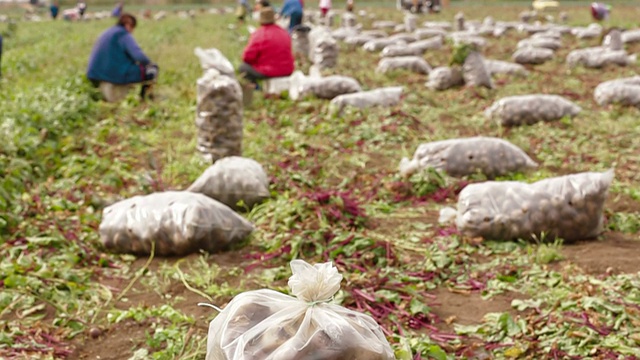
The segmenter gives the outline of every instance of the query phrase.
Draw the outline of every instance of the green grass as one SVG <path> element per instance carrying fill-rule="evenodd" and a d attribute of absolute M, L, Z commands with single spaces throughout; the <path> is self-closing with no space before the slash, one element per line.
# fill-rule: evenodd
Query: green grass
<path fill-rule="evenodd" d="M 482 242 L 462 238 L 437 224 L 437 209 L 455 203 L 455 191 L 463 182 L 432 172 L 404 180 L 397 174 L 397 163 L 423 142 L 462 136 L 482 135 L 503 137 L 524 149 L 540 163 L 539 170 L 509 178 L 530 181 L 570 172 L 617 169 L 607 208 L 608 228 L 629 240 L 638 240 L 639 109 L 598 107 L 592 99 L 593 86 L 601 81 L 634 74 L 638 67 L 595 70 L 566 68 L 563 61 L 570 47 L 595 45 L 594 40 L 577 43 L 567 36 L 553 61 L 535 68 L 528 79 L 499 77 L 495 91 L 459 89 L 435 93 L 424 88 L 425 77 L 399 72 L 387 76 L 374 73 L 378 55 L 343 46 L 338 67 L 330 72 L 356 77 L 366 89 L 403 83 L 407 90 L 403 104 L 393 109 L 348 110 L 340 117 L 329 115 L 327 102 L 311 98 L 297 103 L 256 97 L 254 106 L 245 112 L 244 156 L 259 160 L 274 179 L 272 199 L 245 215 L 258 226 L 249 249 L 225 256 L 196 254 L 179 263 L 176 259 L 138 259 L 105 253 L 97 232 L 103 206 L 129 196 L 186 187 L 208 166 L 195 151 L 196 80 L 202 72 L 192 49 L 217 47 L 238 66 L 247 30 L 229 30 L 233 16 L 200 15 L 190 21 L 171 16 L 162 22 L 142 21 L 134 35 L 147 54 L 159 63 L 161 71 L 156 101 L 141 104 L 134 95 L 118 105 L 102 103 L 83 77 L 92 42 L 113 20 L 78 23 L 59 22 L 19 23 L 15 34 L 5 39 L 0 86 L 0 316 L 3 328 L 0 338 L 0 358 L 24 353 L 42 358 L 64 358 L 83 344 L 119 347 L 110 341 L 128 325 L 137 324 L 144 329 L 117 351 L 137 350 L 155 359 L 201 359 L 206 351 L 207 323 L 216 313 L 194 309 L 195 303 L 212 301 L 220 307 L 241 291 L 264 288 L 287 291 L 288 261 L 298 257 L 312 262 L 334 260 L 346 279 L 337 298 L 340 303 L 356 310 L 366 302 L 353 291 L 358 289 L 378 299 L 366 305 L 376 309 L 384 300 L 410 312 L 379 319 L 400 359 L 419 351 L 424 358 L 458 358 L 472 350 L 471 343 L 480 342 L 495 358 L 540 358 L 546 354 L 595 358 L 614 355 L 639 357 L 640 315 L 635 306 L 640 300 L 638 274 L 594 274 L 573 261 L 562 261 L 564 245 L 559 242 L 537 244 Z M 481 111 L 500 97 L 535 92 L 571 95 L 584 110 L 574 121 L 505 129 L 485 120 Z M 505 294 L 521 294 L 524 298 L 512 303 L 515 312 L 488 314 L 482 322 L 469 326 L 448 327 L 461 337 L 442 342 L 433 330 L 410 327 L 417 318 L 444 326 L 433 291 L 479 294 L 488 301 Z M 487 57 L 507 60 L 522 34 L 511 33 L 505 40 L 492 40 Z M 497 14 L 492 7 L 474 7 L 466 16 L 480 19 L 489 14 L 499 20 L 515 19 L 522 7 L 505 7 Z M 640 15 L 638 8 L 618 6 L 612 21 L 629 27 Z M 448 47 L 424 55 L 432 66 L 449 64 L 452 49 Z M 589 13 L 581 10 L 572 15 L 571 24 L 587 24 Z M 244 273 L 258 262 L 242 258 L 249 254 L 275 257 Z M 458 8 L 420 19 L 451 20 Z M 319 204 L 311 195 L 322 192 L 331 193 L 328 204 Z M 362 212 L 352 217 L 344 205 L 353 201 Z M 90 329 L 101 329 L 102 341 L 90 338 Z M 372 10 L 378 15 L 401 19 L 401 14 Z"/>

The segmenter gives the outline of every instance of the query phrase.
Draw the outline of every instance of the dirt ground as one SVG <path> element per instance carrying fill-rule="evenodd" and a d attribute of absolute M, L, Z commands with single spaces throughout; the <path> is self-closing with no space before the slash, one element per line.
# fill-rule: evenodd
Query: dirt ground
<path fill-rule="evenodd" d="M 591 274 L 624 273 L 635 273 L 640 271 L 640 248 L 637 241 L 628 235 L 612 232 L 608 232 L 598 240 L 579 242 L 563 246 L 562 253 L 566 258 L 558 266 L 570 262 L 576 264 Z M 512 299 L 523 299 L 523 295 L 510 293 L 498 295 L 488 300 L 483 300 L 478 292 L 466 293 L 453 292 L 441 287 L 431 292 L 435 297 L 433 303 L 429 304 L 433 311 L 442 321 L 436 326 L 446 332 L 453 332 L 453 324 L 470 325 L 481 323 L 485 314 L 495 312 L 510 312 L 513 316 L 517 312 L 511 306 Z M 96 360 L 112 360 L 129 358 L 135 350 L 144 346 L 147 334 L 151 329 L 152 323 L 138 323 L 129 320 L 112 326 L 95 338 L 88 333 L 76 339 L 76 349 L 69 359 Z M 190 331 L 205 334 L 208 330 L 207 322 L 211 314 L 211 308 L 197 306 L 197 303 L 204 301 L 202 297 L 190 291 L 180 282 L 173 282 L 169 288 L 169 294 L 174 298 L 179 297 L 184 298 L 175 304 L 176 308 L 195 318 L 196 322 Z M 156 291 L 135 285 L 127 295 L 128 302 L 118 302 L 115 307 L 124 309 L 128 307 L 150 305 L 165 301 Z M 222 268 L 234 266 L 248 265 L 249 260 L 241 260 L 248 250 L 243 250 L 213 255 L 211 260 Z M 128 285 L 126 282 L 109 279 L 98 279 L 105 285 L 122 290 Z M 172 259 L 154 259 L 148 269 L 158 269 L 163 261 L 176 262 Z M 234 277 L 221 276 L 219 282 L 229 281 L 233 285 Z M 134 263 L 134 267 L 142 267 L 147 259 L 140 259 Z M 394 219 L 393 221 L 407 221 L 411 219 Z M 185 259 L 196 259 L 195 255 Z"/>

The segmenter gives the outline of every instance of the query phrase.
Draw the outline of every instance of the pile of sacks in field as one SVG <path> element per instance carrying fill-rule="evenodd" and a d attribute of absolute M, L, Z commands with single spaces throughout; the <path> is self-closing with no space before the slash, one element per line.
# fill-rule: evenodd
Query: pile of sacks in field
<path fill-rule="evenodd" d="M 573 67 L 579 65 L 589 68 L 601 68 L 610 64 L 622 66 L 630 65 L 637 62 L 636 55 L 629 55 L 624 49 L 624 44 L 622 40 L 622 33 L 617 29 L 613 29 L 604 37 L 602 46 L 598 47 L 585 48 L 575 50 L 569 53 L 566 59 L 567 63 Z"/>
<path fill-rule="evenodd" d="M 569 241 L 595 237 L 603 231 L 603 209 L 609 187 L 613 179 L 613 170 L 602 173 L 583 173 L 547 179 L 530 184 L 514 181 L 490 181 L 467 185 L 458 196 L 457 210 L 446 208 L 441 211 L 441 222 L 454 218 L 459 231 L 465 235 L 493 240 L 540 239 L 545 236 L 552 238 L 559 237 Z M 425 168 L 431 168 L 442 171 L 451 176 L 458 177 L 481 174 L 490 179 L 516 172 L 523 172 L 537 167 L 536 162 L 517 146 L 498 138 L 477 137 L 438 141 L 420 145 L 411 160 L 403 158 L 399 166 L 401 175 L 409 176 Z"/>
<path fill-rule="evenodd" d="M 269 197 L 268 179 L 262 166 L 254 160 L 235 156 L 229 156 L 221 159 L 211 166 L 185 191 L 168 191 L 133 197 L 116 203 L 104 209 L 99 231 L 102 243 L 106 249 L 114 252 L 141 255 L 153 253 L 161 256 L 184 255 L 201 250 L 212 252 L 223 251 L 243 243 L 254 229 L 252 224 L 233 210 L 248 209 Z"/>
<path fill-rule="evenodd" d="M 240 157 L 243 131 L 242 112 L 242 91 L 230 62 L 216 49 L 206 49 L 196 48 L 195 52 L 205 73 L 198 81 L 196 124 L 198 131 L 197 149 L 213 164 L 185 191 L 170 191 L 138 196 L 118 202 L 104 209 L 102 221 L 99 229 L 103 245 L 109 250 L 120 253 L 170 255 L 183 255 L 200 250 L 214 252 L 228 249 L 242 242 L 253 230 L 253 225 L 233 210 L 249 209 L 269 197 L 268 178 L 262 166 L 254 160 Z"/>

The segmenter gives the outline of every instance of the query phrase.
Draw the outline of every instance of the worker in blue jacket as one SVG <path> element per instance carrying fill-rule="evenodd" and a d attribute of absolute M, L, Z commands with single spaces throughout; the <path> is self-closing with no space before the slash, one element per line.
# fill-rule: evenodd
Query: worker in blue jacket
<path fill-rule="evenodd" d="M 303 6 L 300 0 L 285 0 L 284 4 L 280 12 L 280 16 L 288 17 L 290 18 L 289 29 L 289 33 L 291 33 L 294 27 L 302 23 L 303 13 Z"/>
<path fill-rule="evenodd" d="M 93 48 L 89 61 L 87 72 L 87 78 L 97 87 L 102 82 L 107 82 L 115 84 L 126 84 L 143 83 L 140 95 L 144 99 L 152 81 L 155 81 L 158 75 L 158 66 L 150 61 L 138 45 L 132 35 L 137 23 L 136 19 L 133 15 L 126 13 L 120 16 L 117 24 L 102 33 Z"/>

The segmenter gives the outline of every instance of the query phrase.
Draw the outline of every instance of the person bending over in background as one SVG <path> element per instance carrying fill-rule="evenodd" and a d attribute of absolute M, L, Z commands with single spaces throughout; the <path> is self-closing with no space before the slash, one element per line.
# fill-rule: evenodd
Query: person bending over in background
<path fill-rule="evenodd" d="M 120 16 L 117 24 L 102 33 L 93 48 L 89 61 L 87 72 L 87 77 L 97 88 L 101 82 L 106 82 L 123 85 L 128 84 L 143 83 L 140 95 L 144 100 L 147 91 L 151 87 L 150 82 L 156 79 L 158 74 L 158 66 L 151 62 L 138 45 L 132 35 L 137 23 L 136 19 L 133 15 L 126 13 Z"/>
<path fill-rule="evenodd" d="M 249 42 L 243 53 L 243 62 L 239 68 L 239 73 L 258 88 L 257 80 L 275 77 L 282 77 L 292 75 L 294 68 L 294 61 L 292 50 L 291 40 L 287 31 L 275 24 L 275 13 L 271 7 L 264 7 L 260 9 L 260 22 L 261 26 L 251 35 Z"/>
<path fill-rule="evenodd" d="M 303 6 L 300 0 L 285 0 L 283 7 L 280 12 L 281 17 L 282 16 L 290 18 L 289 29 L 289 33 L 291 33 L 294 27 L 302 23 L 303 13 Z"/>

